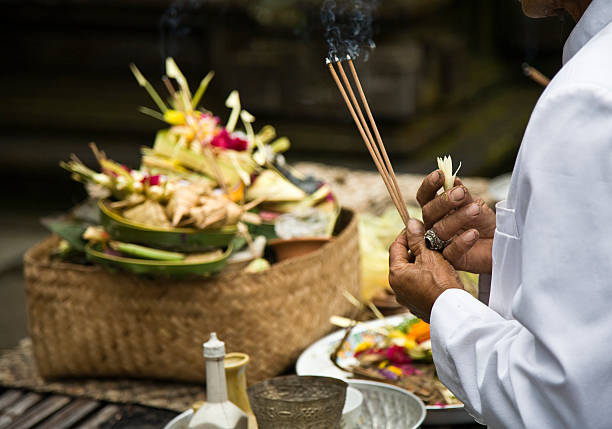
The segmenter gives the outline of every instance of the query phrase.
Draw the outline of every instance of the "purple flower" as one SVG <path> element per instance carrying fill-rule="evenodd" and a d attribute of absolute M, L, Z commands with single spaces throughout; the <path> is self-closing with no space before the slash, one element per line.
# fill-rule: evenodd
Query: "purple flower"
<path fill-rule="evenodd" d="M 399 377 L 398 375 L 386 369 L 380 369 L 379 371 L 381 375 L 382 375 L 386 378 L 394 381 L 398 379 Z"/>

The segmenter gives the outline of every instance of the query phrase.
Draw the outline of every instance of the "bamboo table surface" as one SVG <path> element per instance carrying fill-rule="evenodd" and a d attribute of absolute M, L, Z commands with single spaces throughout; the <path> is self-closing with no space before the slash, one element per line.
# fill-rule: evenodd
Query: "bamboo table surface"
<path fill-rule="evenodd" d="M 113 403 L 58 394 L 47 394 L 18 389 L 6 389 L 0 386 L 0 429 L 127 429 L 131 428 L 144 429 L 162 429 L 177 413 L 172 411 L 138 405 Z M 480 429 L 484 427 L 474 423 L 466 425 L 436 426 L 435 429 Z M 424 426 L 423 429 L 428 428 L 435 428 L 432 426 Z"/>

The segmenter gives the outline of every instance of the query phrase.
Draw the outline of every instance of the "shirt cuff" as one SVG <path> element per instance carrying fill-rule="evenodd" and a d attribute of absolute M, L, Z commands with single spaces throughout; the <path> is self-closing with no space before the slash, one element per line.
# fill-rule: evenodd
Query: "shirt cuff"
<path fill-rule="evenodd" d="M 458 329 L 462 329 L 466 321 L 474 318 L 475 314 L 481 313 L 483 308 L 488 309 L 484 304 L 462 289 L 448 289 L 439 296 L 433 306 L 430 319 L 432 351 L 438 377 L 458 398 L 464 401 L 465 409 L 478 423 L 483 424 L 481 415 L 477 412 L 466 402 L 468 398 L 461 381 L 459 372 L 456 366 L 454 357 L 450 355 L 447 345 L 451 342 Z"/>
<path fill-rule="evenodd" d="M 432 345 L 435 353 L 435 346 L 438 345 L 440 350 L 444 349 L 444 353 L 446 353 L 444 345 L 446 343 L 445 339 L 451 337 L 456 330 L 460 328 L 463 322 L 473 314 L 469 309 L 475 305 L 483 305 L 479 301 L 463 289 L 453 288 L 445 290 L 437 299 L 432 308 L 430 319 Z"/>

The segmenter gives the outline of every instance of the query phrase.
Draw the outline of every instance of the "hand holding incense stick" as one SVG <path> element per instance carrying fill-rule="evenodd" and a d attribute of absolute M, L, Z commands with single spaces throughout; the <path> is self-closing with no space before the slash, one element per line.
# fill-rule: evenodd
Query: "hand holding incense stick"
<path fill-rule="evenodd" d="M 357 73 L 356 69 L 350 57 L 348 57 L 348 62 L 355 85 L 359 94 L 372 128 L 376 137 L 375 141 L 355 95 L 352 86 L 340 60 L 336 59 L 335 63 L 344 83 L 344 87 L 333 65 L 332 61 L 326 60 L 331 74 L 342 96 L 362 138 L 383 180 L 391 198 L 395 205 L 406 227 L 409 219 L 408 212 L 403 198 L 392 166 L 359 79 Z"/>

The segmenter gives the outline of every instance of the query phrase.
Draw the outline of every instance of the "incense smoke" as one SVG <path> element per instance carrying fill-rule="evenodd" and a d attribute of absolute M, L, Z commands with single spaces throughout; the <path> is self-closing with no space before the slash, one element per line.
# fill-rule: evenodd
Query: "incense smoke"
<path fill-rule="evenodd" d="M 366 61 L 370 50 L 375 47 L 372 37 L 372 14 L 376 6 L 377 0 L 324 0 L 321 9 L 321 19 L 325 29 L 325 38 L 329 44 L 328 60 L 333 61 L 338 59 L 343 60 L 349 56 L 353 59 L 359 57 L 363 51 Z"/>

